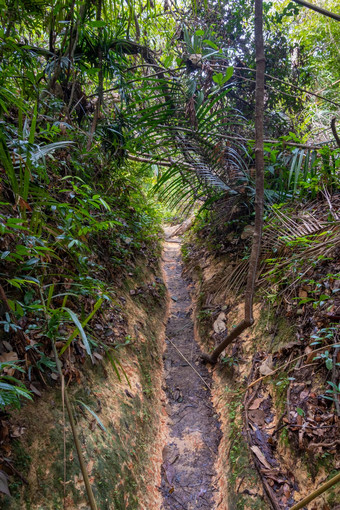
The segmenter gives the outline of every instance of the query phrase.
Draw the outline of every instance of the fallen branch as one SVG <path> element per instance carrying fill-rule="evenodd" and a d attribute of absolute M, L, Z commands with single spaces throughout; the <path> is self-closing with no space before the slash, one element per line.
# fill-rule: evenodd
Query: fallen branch
<path fill-rule="evenodd" d="M 27 479 L 18 471 L 8 459 L 3 457 L 2 459 L 1 457 L 1 461 L 6 463 L 5 464 L 13 471 L 13 473 L 16 475 L 27 485 L 29 485 L 29 483 Z"/>

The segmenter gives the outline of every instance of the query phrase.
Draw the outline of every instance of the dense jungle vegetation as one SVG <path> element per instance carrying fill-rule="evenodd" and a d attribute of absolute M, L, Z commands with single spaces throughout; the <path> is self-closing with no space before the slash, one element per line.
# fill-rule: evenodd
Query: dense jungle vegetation
<path fill-rule="evenodd" d="M 107 359 L 113 368 L 117 381 L 130 380 L 124 365 L 125 351 L 133 342 L 126 329 L 124 289 L 134 297 L 131 281 L 160 299 L 165 291 L 158 273 L 164 222 L 174 225 L 190 218 L 190 227 L 183 250 L 184 259 L 196 269 L 207 253 L 227 262 L 232 269 L 217 276 L 214 291 L 242 296 L 245 288 L 269 308 L 296 325 L 296 340 L 287 342 L 283 356 L 257 374 L 267 378 L 280 365 L 305 356 L 317 369 L 318 389 L 313 391 L 313 405 L 328 435 L 310 433 L 308 441 L 317 445 L 310 450 L 303 441 L 308 415 L 307 403 L 296 400 L 294 420 L 295 446 L 313 463 L 323 458 L 325 471 L 323 481 L 339 476 L 340 370 L 339 322 L 340 318 L 340 135 L 337 131 L 340 117 L 340 9 L 337 0 L 318 0 L 317 5 L 328 12 L 320 14 L 294 0 L 225 0 L 214 1 L 140 0 L 0 0 L 0 356 L 0 506 L 4 508 L 26 482 L 14 450 L 21 433 L 9 424 L 13 413 L 25 412 L 25 406 L 40 399 L 44 390 L 61 388 L 75 441 L 77 441 L 71 400 L 65 387 L 81 383 L 81 374 Z M 262 10 L 265 65 L 262 125 L 265 139 L 259 139 L 256 103 L 258 99 L 255 18 L 254 3 Z M 259 197 L 258 142 L 263 150 L 263 220 L 257 215 L 264 236 L 256 239 L 255 211 Z M 203 325 L 216 320 L 216 311 L 203 303 L 198 316 Z M 302 383 L 288 372 L 277 388 L 290 387 L 292 402 L 295 386 Z M 237 330 L 213 359 L 215 345 L 207 344 L 209 362 L 216 362 L 223 349 L 239 335 Z M 222 354 L 223 365 L 237 366 L 237 351 Z M 88 477 L 81 467 L 91 508 L 96 508 Z M 100 416 L 86 403 L 79 404 L 101 426 Z M 253 232 L 259 251 L 257 259 L 251 259 Z M 156 274 L 152 285 L 142 274 Z M 245 284 L 253 270 L 253 288 Z M 324 509 L 336 508 L 336 496 Z"/>

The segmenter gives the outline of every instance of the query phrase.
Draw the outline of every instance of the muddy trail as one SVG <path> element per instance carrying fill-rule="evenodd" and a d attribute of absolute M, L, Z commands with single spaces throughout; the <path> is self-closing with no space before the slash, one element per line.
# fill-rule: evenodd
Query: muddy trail
<path fill-rule="evenodd" d="M 180 237 L 170 237 L 171 229 L 167 230 L 163 256 L 165 277 L 170 297 L 170 306 L 169 317 L 166 328 L 166 349 L 164 353 L 165 391 L 167 398 L 166 410 L 168 417 L 168 435 L 166 444 L 163 450 L 162 479 L 161 490 L 163 498 L 162 509 L 171 510 L 180 509 L 191 510 L 216 508 L 217 494 L 215 464 L 220 437 L 218 417 L 212 405 L 210 389 L 212 382 L 210 372 L 200 361 L 201 350 L 194 337 L 194 325 L 191 317 L 192 305 L 189 293 L 190 284 L 181 276 L 183 268 L 180 249 Z"/>

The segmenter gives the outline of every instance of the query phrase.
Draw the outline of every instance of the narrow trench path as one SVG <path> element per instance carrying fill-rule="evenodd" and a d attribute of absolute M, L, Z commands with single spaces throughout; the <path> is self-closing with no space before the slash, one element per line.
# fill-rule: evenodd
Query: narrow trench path
<path fill-rule="evenodd" d="M 171 303 L 169 317 L 166 329 L 166 349 L 164 355 L 166 406 L 169 433 L 163 453 L 161 493 L 163 498 L 162 509 L 167 510 L 183 509 L 187 510 L 208 509 L 212 510 L 216 508 L 216 474 L 214 466 L 220 439 L 219 421 L 212 404 L 210 390 L 212 382 L 209 370 L 199 362 L 201 351 L 194 338 L 194 328 L 191 316 L 192 305 L 189 293 L 189 283 L 182 278 L 182 263 L 180 247 L 180 239 L 176 237 L 170 238 L 171 228 L 166 230 L 166 240 L 163 254 L 164 270 Z M 185 356 L 185 360 L 178 350 Z M 191 364 L 198 373 L 192 369 Z"/>

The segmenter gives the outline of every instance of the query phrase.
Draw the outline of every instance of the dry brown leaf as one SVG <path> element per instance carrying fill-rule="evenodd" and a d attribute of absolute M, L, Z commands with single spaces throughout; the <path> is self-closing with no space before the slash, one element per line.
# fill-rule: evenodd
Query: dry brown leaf
<path fill-rule="evenodd" d="M 22 197 L 18 197 L 17 201 L 17 205 L 18 204 L 20 208 L 26 209 L 30 211 L 32 210 L 30 206 Z"/>
<path fill-rule="evenodd" d="M 2 343 L 5 348 L 9 351 L 12 351 L 13 349 L 12 345 L 8 342 L 6 340 L 2 340 Z"/>
<path fill-rule="evenodd" d="M 308 295 L 308 293 L 304 290 L 300 288 L 299 291 L 298 296 L 299 294 L 299 298 L 306 298 Z"/>
<path fill-rule="evenodd" d="M 271 470 L 272 468 L 273 467 L 269 464 L 264 455 L 258 447 L 254 445 L 255 446 L 251 446 L 251 449 L 258 459 L 267 469 Z"/>
<path fill-rule="evenodd" d="M 13 351 L 9 351 L 11 352 L 3 353 L 0 357 L 0 362 L 4 363 L 7 362 L 17 361 L 18 359 L 17 353 Z"/>
<path fill-rule="evenodd" d="M 260 374 L 264 376 L 266 375 L 270 375 L 273 371 L 273 357 L 271 353 L 262 363 L 259 368 Z"/>
<path fill-rule="evenodd" d="M 84 486 L 84 482 L 81 473 L 78 475 L 80 476 L 74 475 L 74 487 L 78 490 L 82 490 Z"/>
<path fill-rule="evenodd" d="M 259 397 L 261 398 L 256 398 L 253 402 L 249 407 L 248 409 L 251 410 L 257 410 L 263 401 L 264 399 L 264 397 Z"/>
<path fill-rule="evenodd" d="M 226 316 L 224 312 L 221 312 L 218 316 L 216 320 L 214 321 L 213 328 L 215 332 L 215 333 L 219 334 L 224 332 L 226 330 L 226 326 L 225 322 Z"/>
<path fill-rule="evenodd" d="M 256 423 L 257 424 L 264 424 L 264 422 L 266 415 L 264 411 L 260 409 L 254 409 L 256 410 L 249 411 L 249 419 Z"/>
<path fill-rule="evenodd" d="M 41 393 L 31 382 L 30 386 L 30 390 L 35 394 L 40 397 L 43 395 Z"/>
<path fill-rule="evenodd" d="M 3 363 L 10 362 L 14 362 L 18 360 L 18 356 L 16 352 L 12 351 L 9 352 L 5 353 L 3 353 L 0 357 L 0 362 Z M 6 367 L 8 368 L 4 368 L 3 372 L 7 375 L 9 376 L 13 376 L 15 372 L 15 370 L 14 368 Z"/>
<path fill-rule="evenodd" d="M 301 400 L 305 400 L 309 395 L 310 391 L 307 389 L 303 390 L 300 394 L 300 398 Z"/>
<path fill-rule="evenodd" d="M 91 475 L 94 465 L 94 461 L 92 459 L 88 462 L 87 467 L 87 471 L 89 475 Z"/>
<path fill-rule="evenodd" d="M 16 438 L 20 437 L 25 433 L 26 429 L 25 427 L 17 426 L 13 426 L 11 430 L 11 436 L 12 438 Z"/>
<path fill-rule="evenodd" d="M 9 434 L 9 429 L 8 422 L 1 420 L 0 435 L 0 440 L 3 441 L 8 438 Z"/>

